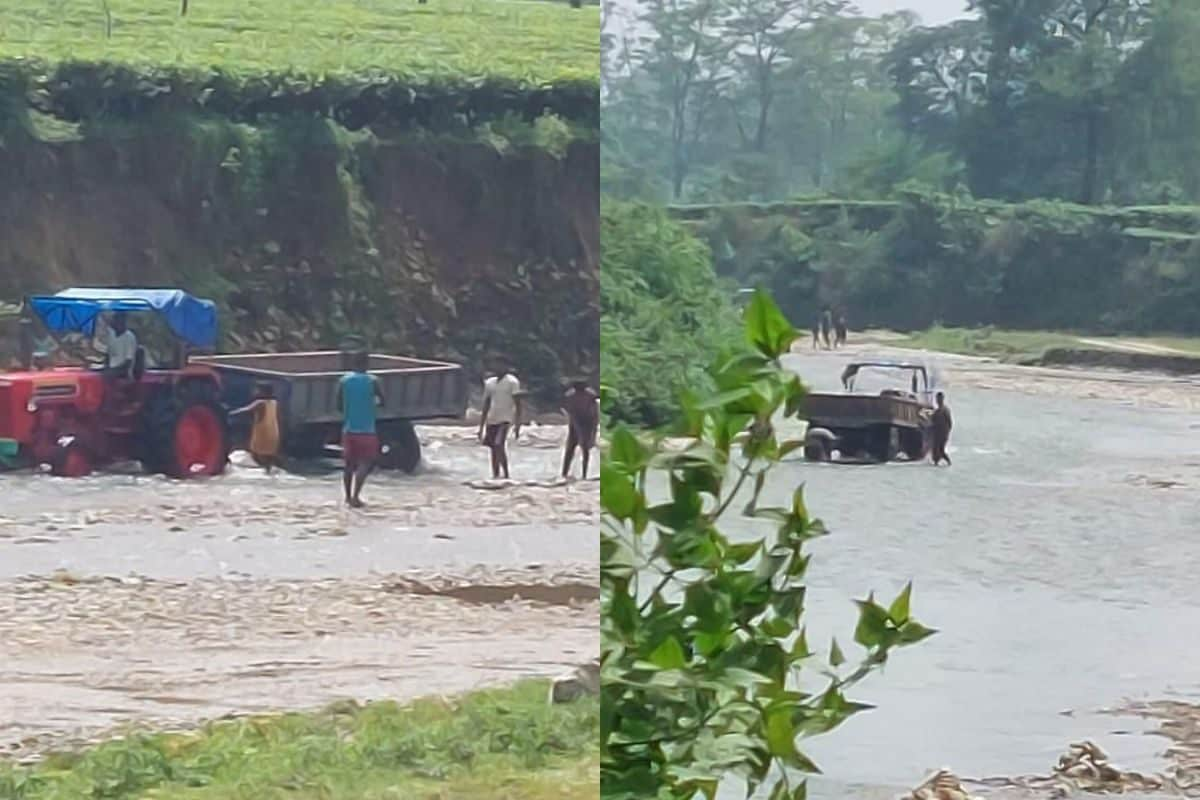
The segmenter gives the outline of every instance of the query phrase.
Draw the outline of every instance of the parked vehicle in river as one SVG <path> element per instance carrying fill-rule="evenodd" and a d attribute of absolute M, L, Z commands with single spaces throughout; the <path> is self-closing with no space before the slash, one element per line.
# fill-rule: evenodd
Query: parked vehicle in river
<path fill-rule="evenodd" d="M 923 364 L 880 360 L 851 363 L 842 374 L 843 393 L 814 393 L 807 395 L 800 415 L 808 424 L 804 453 L 809 460 L 825 461 L 833 459 L 834 452 L 844 459 L 866 458 L 878 462 L 889 462 L 902 455 L 909 461 L 919 461 L 927 456 L 931 443 L 931 417 L 933 410 L 933 393 L 929 372 Z M 863 379 L 866 373 L 881 379 L 885 388 L 876 392 L 865 389 Z"/>
<path fill-rule="evenodd" d="M 265 382 L 274 386 L 274 396 L 279 402 L 283 452 L 294 458 L 318 458 L 340 442 L 342 417 L 337 407 L 338 383 L 347 370 L 341 350 L 293 353 L 201 356 L 192 360 L 214 370 L 221 377 L 223 402 L 230 408 L 246 406 L 253 399 L 256 385 Z M 468 399 L 468 385 L 460 364 L 396 356 L 371 354 L 369 372 L 379 379 L 385 402 L 378 412 L 378 431 L 382 451 L 380 467 L 413 472 L 421 461 L 420 445 L 413 422 L 437 419 L 460 419 L 465 415 Z M 243 431 L 235 421 L 235 440 Z"/>
<path fill-rule="evenodd" d="M 0 449 L 7 453 L 6 463 L 48 465 L 56 476 L 83 477 L 99 466 L 130 460 L 139 461 L 146 470 L 182 478 L 220 474 L 228 463 L 229 441 L 225 409 L 220 405 L 221 382 L 212 367 L 187 362 L 186 349 L 213 347 L 217 337 L 216 306 L 176 290 L 136 289 L 70 289 L 56 295 L 28 297 L 25 306 L 57 342 L 66 336 L 93 338 L 101 314 L 151 315 L 165 322 L 179 358 L 179 363 L 149 364 L 146 346 L 138 346 L 129 377 L 105 377 L 102 364 L 34 369 L 31 343 L 22 344 L 24 366 L 19 370 L 0 374 Z"/>
<path fill-rule="evenodd" d="M 279 404 L 283 452 L 295 458 L 319 457 L 340 443 L 342 418 L 337 406 L 338 383 L 347 370 L 342 351 L 236 355 L 203 355 L 216 349 L 218 317 L 215 304 L 175 289 L 70 289 L 57 294 L 26 298 L 24 319 L 45 329 L 55 350 L 67 353 L 75 340 L 92 339 L 101 316 L 120 312 L 135 318 L 145 315 L 133 368 L 129 377 L 105 377 L 102 362 L 56 367 L 40 349 L 30 325 L 22 326 L 22 369 L 0 374 L 0 455 L 5 466 L 46 465 L 57 475 L 81 477 L 98 467 L 124 461 L 140 461 L 146 470 L 182 478 L 220 474 L 226 467 L 232 442 L 240 440 L 241 419 L 231 428 L 227 409 L 248 405 L 258 383 L 271 383 Z M 467 380 L 458 364 L 387 355 L 371 355 L 369 371 L 379 379 L 386 402 L 377 414 L 381 450 L 380 467 L 413 472 L 421 461 L 420 445 L 413 422 L 464 417 L 468 400 Z M 142 339 L 157 322 L 158 353 Z"/>

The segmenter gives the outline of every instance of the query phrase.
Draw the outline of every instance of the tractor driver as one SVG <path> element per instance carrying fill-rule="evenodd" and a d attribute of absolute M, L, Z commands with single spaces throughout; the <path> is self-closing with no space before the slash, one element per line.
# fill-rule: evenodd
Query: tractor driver
<path fill-rule="evenodd" d="M 111 378 L 131 378 L 138 348 L 137 336 L 128 328 L 127 315 L 123 312 L 117 312 L 113 316 L 105 337 L 106 365 L 104 372 L 105 376 Z"/>

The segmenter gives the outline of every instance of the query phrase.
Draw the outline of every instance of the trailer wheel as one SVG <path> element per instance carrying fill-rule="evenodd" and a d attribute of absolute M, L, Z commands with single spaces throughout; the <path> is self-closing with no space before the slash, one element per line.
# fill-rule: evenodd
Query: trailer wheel
<path fill-rule="evenodd" d="M 381 450 L 379 464 L 382 469 L 399 470 L 411 474 L 417 469 L 421 460 L 421 445 L 413 424 L 406 419 L 382 423 L 379 430 Z"/>
<path fill-rule="evenodd" d="M 927 457 L 930 446 L 930 437 L 928 431 L 922 427 L 915 429 L 905 429 L 901 431 L 900 438 L 901 450 L 910 462 L 919 462 Z"/>
<path fill-rule="evenodd" d="M 894 460 L 900 449 L 899 430 L 891 425 L 877 425 L 870 430 L 868 436 L 868 452 L 872 459 L 878 462 L 884 463 Z"/>
<path fill-rule="evenodd" d="M 812 428 L 806 434 L 803 452 L 807 461 L 825 462 L 830 460 L 836 441 L 836 437 L 831 431 L 820 428 Z"/>

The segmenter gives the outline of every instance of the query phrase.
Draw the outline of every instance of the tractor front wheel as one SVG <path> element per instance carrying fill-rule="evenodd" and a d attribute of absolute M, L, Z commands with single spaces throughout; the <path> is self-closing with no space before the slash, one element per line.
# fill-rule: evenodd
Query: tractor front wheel
<path fill-rule="evenodd" d="M 92 461 L 85 449 L 78 442 L 59 446 L 52 455 L 50 462 L 51 473 L 57 477 L 78 478 L 86 477 L 92 473 Z"/>

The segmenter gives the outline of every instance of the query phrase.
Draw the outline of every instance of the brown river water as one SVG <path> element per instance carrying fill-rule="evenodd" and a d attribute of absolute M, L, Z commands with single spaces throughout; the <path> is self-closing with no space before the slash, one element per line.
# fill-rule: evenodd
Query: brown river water
<path fill-rule="evenodd" d="M 266 475 L 237 453 L 227 475 L 207 481 L 177 482 L 127 471 L 71 480 L 30 473 L 0 473 L 0 753 L 31 757 L 50 747 L 90 740 L 129 724 L 176 727 L 226 715 L 318 706 L 341 699 L 403 698 L 464 691 L 528 676 L 552 677 L 594 657 L 598 650 L 596 543 L 598 482 L 556 481 L 564 428 L 530 428 L 511 452 L 514 483 L 497 487 L 476 482 L 488 472 L 487 455 L 469 428 L 421 428 L 426 464 L 416 476 L 378 475 L 365 487 L 366 510 L 352 511 L 340 504 L 341 478 L 336 462 L 305 465 L 303 474 Z"/>

